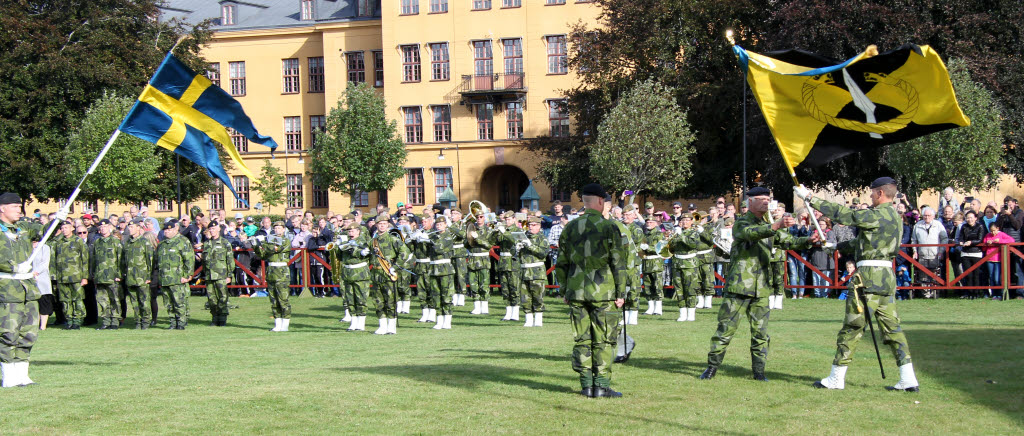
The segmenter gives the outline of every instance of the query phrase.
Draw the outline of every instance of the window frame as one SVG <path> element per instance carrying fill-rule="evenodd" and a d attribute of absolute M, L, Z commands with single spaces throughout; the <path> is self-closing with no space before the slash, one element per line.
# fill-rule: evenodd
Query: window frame
<path fill-rule="evenodd" d="M 220 26 L 228 26 L 235 25 L 237 21 L 237 5 L 233 3 L 225 3 L 221 5 L 221 13 Z"/>
<path fill-rule="evenodd" d="M 399 13 L 400 16 L 413 15 L 419 15 L 419 0 L 400 0 L 400 4 Z"/>
<path fill-rule="evenodd" d="M 450 80 L 450 53 L 447 42 L 436 42 L 427 44 L 431 55 L 431 81 L 446 81 Z"/>
<path fill-rule="evenodd" d="M 501 8 L 503 9 L 514 8 L 518 8 L 522 6 L 522 0 L 502 0 L 502 4 Z"/>
<path fill-rule="evenodd" d="M 471 11 L 475 11 L 490 10 L 492 7 L 492 0 L 472 0 Z"/>
<path fill-rule="evenodd" d="M 346 62 L 347 82 L 364 83 L 366 79 L 365 68 L 365 58 L 364 51 L 351 51 L 345 52 Z"/>
<path fill-rule="evenodd" d="M 300 93 L 300 70 L 298 58 L 289 58 L 287 59 L 282 59 L 282 94 L 296 94 Z M 288 67 L 290 63 L 292 67 Z"/>
<path fill-rule="evenodd" d="M 452 130 L 451 109 L 451 105 L 430 105 L 432 124 L 434 134 L 433 138 L 434 142 L 449 143 L 452 139 Z M 438 120 L 437 115 L 439 114 L 438 109 L 442 109 L 444 114 L 446 115 L 442 120 Z"/>
<path fill-rule="evenodd" d="M 567 137 L 570 135 L 571 121 L 568 109 L 566 105 L 567 99 L 561 98 L 559 99 L 548 99 L 546 102 L 548 106 L 549 130 L 550 137 Z M 556 132 L 556 122 L 559 122 Z M 564 111 L 558 110 L 564 107 Z"/>
<path fill-rule="evenodd" d="M 230 84 L 229 95 L 237 97 L 244 97 L 246 94 L 246 71 L 245 61 L 229 61 L 229 76 Z"/>
<path fill-rule="evenodd" d="M 454 189 L 453 167 L 449 166 L 443 167 L 435 167 L 431 168 L 434 178 L 435 196 L 435 200 L 441 196 L 444 190 L 450 186 Z M 439 177 L 442 184 L 438 185 Z M 448 177 L 444 177 L 446 173 Z"/>
<path fill-rule="evenodd" d="M 447 13 L 449 9 L 448 4 L 448 0 L 429 0 L 429 14 L 440 14 Z"/>
<path fill-rule="evenodd" d="M 313 0 L 300 0 L 300 20 L 305 21 L 310 21 L 315 20 L 315 11 L 314 4 Z"/>
<path fill-rule="evenodd" d="M 246 206 L 250 201 L 250 181 L 248 177 L 244 175 L 237 175 L 232 177 L 232 182 L 238 195 L 233 199 L 233 210 L 247 210 L 250 208 Z M 243 199 L 246 202 L 242 204 L 239 198 Z"/>
<path fill-rule="evenodd" d="M 312 193 L 313 197 L 312 202 L 312 208 L 316 209 L 329 208 L 329 189 L 323 189 L 318 185 L 314 183 L 312 186 Z"/>
<path fill-rule="evenodd" d="M 286 203 L 288 208 L 293 209 L 303 209 L 304 202 L 303 187 L 303 174 L 286 174 Z"/>
<path fill-rule="evenodd" d="M 325 93 L 325 61 L 323 56 L 311 57 L 307 58 L 308 78 L 308 85 L 307 93 Z"/>
<path fill-rule="evenodd" d="M 249 152 L 248 147 L 248 138 L 243 134 L 229 127 L 227 130 L 230 137 L 233 145 L 238 153 L 243 154 Z"/>
<path fill-rule="evenodd" d="M 474 109 L 476 117 L 477 125 L 478 140 L 493 140 L 494 138 L 493 115 L 494 111 L 492 103 L 479 103 L 481 104 L 476 104 Z M 482 113 L 488 113 L 486 118 L 482 117 Z"/>
<path fill-rule="evenodd" d="M 225 185 L 219 178 L 213 178 L 213 188 L 207 191 L 208 207 L 209 210 L 224 210 L 224 191 Z"/>
<path fill-rule="evenodd" d="M 406 195 L 407 193 L 406 203 L 415 206 L 421 206 L 425 204 L 425 181 L 422 167 L 415 168 L 406 168 Z M 416 182 L 414 175 L 415 172 L 418 172 L 419 184 L 411 183 L 412 182 Z M 417 187 L 419 198 L 415 198 Z"/>
<path fill-rule="evenodd" d="M 384 67 L 383 50 L 373 50 L 374 72 L 374 88 L 380 88 L 384 86 Z"/>
<path fill-rule="evenodd" d="M 404 44 L 400 46 L 402 53 L 402 64 L 403 68 L 402 83 L 416 83 L 421 82 L 422 77 L 421 70 L 421 61 L 420 48 L 418 44 Z"/>
<path fill-rule="evenodd" d="M 403 106 L 402 108 L 404 128 L 405 133 L 404 137 L 406 144 L 414 144 L 423 143 L 423 132 L 422 109 L 420 106 Z"/>
<path fill-rule="evenodd" d="M 221 85 L 221 71 L 219 62 L 212 62 L 207 65 L 206 76 L 209 79 L 213 85 L 220 87 Z"/>
<path fill-rule="evenodd" d="M 284 132 L 287 152 L 299 152 L 303 151 L 302 144 L 302 116 L 284 116 Z"/>
<path fill-rule="evenodd" d="M 318 134 L 323 132 L 326 128 L 326 115 L 310 115 L 309 118 L 310 140 L 310 149 L 315 145 L 315 141 Z"/>
<path fill-rule="evenodd" d="M 508 139 L 523 139 L 524 135 L 524 105 L 522 101 L 512 101 L 506 103 L 505 111 L 506 117 L 506 131 Z M 514 134 L 514 127 L 518 129 L 518 135 Z M 518 110 L 514 110 L 514 106 L 518 108 Z M 512 116 L 515 114 L 519 115 L 516 117 Z"/>
<path fill-rule="evenodd" d="M 547 75 L 563 75 L 568 74 L 568 67 L 567 63 L 568 55 L 567 37 L 564 35 L 549 35 L 545 36 L 545 42 L 547 54 Z M 560 49 L 560 51 L 552 51 Z"/>

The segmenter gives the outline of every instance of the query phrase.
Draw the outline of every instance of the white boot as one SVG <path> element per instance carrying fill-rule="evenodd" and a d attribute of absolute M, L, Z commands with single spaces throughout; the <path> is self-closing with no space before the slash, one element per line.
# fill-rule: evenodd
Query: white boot
<path fill-rule="evenodd" d="M 520 306 L 513 306 L 512 311 L 512 316 L 510 320 L 515 321 L 519 321 L 520 319 Z"/>
<path fill-rule="evenodd" d="M 894 390 L 912 392 L 919 392 L 919 385 L 911 362 L 899 367 L 900 377 L 900 381 L 893 386 L 885 388 L 888 390 Z"/>
<path fill-rule="evenodd" d="M 654 314 L 657 315 L 663 315 L 663 305 L 662 307 L 663 301 L 658 299 L 655 303 L 655 309 Z"/>
<path fill-rule="evenodd" d="M 14 364 L 20 368 L 19 373 L 20 379 L 19 386 L 25 386 L 35 384 L 35 382 L 30 379 L 28 375 L 29 363 L 28 361 L 25 361 Z"/>
<path fill-rule="evenodd" d="M 482 308 L 481 313 L 484 314 L 489 314 L 489 301 L 482 301 Z"/>
<path fill-rule="evenodd" d="M 845 377 L 848 367 L 844 366 L 832 365 L 830 375 L 818 382 L 814 383 L 814 387 L 828 389 L 835 389 L 840 390 L 844 389 L 845 383 Z"/>
<path fill-rule="evenodd" d="M 422 308 L 422 313 L 421 317 L 417 322 L 421 323 L 426 322 L 429 316 L 429 309 L 425 307 Z"/>
<path fill-rule="evenodd" d="M 688 321 L 695 321 L 695 318 L 696 308 L 689 308 L 687 309 L 688 315 Z"/>
<path fill-rule="evenodd" d="M 465 306 L 466 304 L 466 295 L 464 294 L 459 294 L 459 305 L 461 306 Z"/>
<path fill-rule="evenodd" d="M 534 314 L 532 313 L 525 313 L 526 321 L 524 325 L 524 327 L 534 327 Z"/>
<path fill-rule="evenodd" d="M 385 333 L 388 334 L 397 334 L 397 318 L 390 318 L 386 320 L 386 326 Z"/>
<path fill-rule="evenodd" d="M 458 295 L 456 294 L 452 294 L 451 299 L 451 304 L 454 306 L 458 306 Z"/>
<path fill-rule="evenodd" d="M 444 320 L 443 329 L 451 329 L 452 314 L 447 314 L 449 315 L 444 315 Z"/>
<path fill-rule="evenodd" d="M 277 332 L 281 331 L 281 327 L 283 323 L 283 319 L 281 318 L 275 318 L 275 327 L 269 331 Z"/>
<path fill-rule="evenodd" d="M 347 331 L 354 331 L 358 330 L 359 324 L 359 318 L 361 317 L 355 316 L 357 317 L 352 317 L 349 328 L 348 327 Z"/>
<path fill-rule="evenodd" d="M 502 319 L 502 321 L 508 321 L 510 318 L 511 320 L 511 315 L 512 307 L 510 306 L 506 306 L 506 311 L 504 316 Z"/>
<path fill-rule="evenodd" d="M 350 330 L 357 331 L 364 331 L 365 329 L 365 316 L 357 316 L 355 320 L 355 327 L 354 329 L 350 327 Z"/>
<path fill-rule="evenodd" d="M 646 311 L 643 313 L 646 315 L 652 315 L 654 314 L 655 306 L 655 302 L 652 300 L 648 300 L 648 307 Z"/>
<path fill-rule="evenodd" d="M 677 322 L 683 322 L 687 321 L 687 308 L 683 307 L 679 308 L 680 313 L 679 318 L 678 317 Z"/>
<path fill-rule="evenodd" d="M 638 319 L 639 311 L 634 309 L 631 313 L 630 325 L 638 325 Z"/>
<path fill-rule="evenodd" d="M 474 302 L 474 308 L 470 313 L 474 315 L 481 314 L 481 310 L 482 302 L 478 300 Z"/>
<path fill-rule="evenodd" d="M 287 333 L 290 322 L 290 318 L 285 318 L 287 319 L 282 319 L 282 323 L 281 330 L 279 331 L 286 332 Z"/>
<path fill-rule="evenodd" d="M 0 384 L 3 388 L 13 387 L 17 386 L 20 379 L 17 373 L 20 368 L 17 368 L 16 363 L 12 362 L 13 363 L 0 363 L 0 371 L 2 371 L 2 381 Z"/>
<path fill-rule="evenodd" d="M 444 324 L 445 315 L 441 314 L 443 315 L 439 315 L 439 316 L 435 315 L 436 324 L 432 328 L 432 329 L 439 330 L 443 328 Z"/>
<path fill-rule="evenodd" d="M 405 302 L 403 301 L 397 301 L 397 305 L 396 312 L 397 313 L 399 314 L 404 313 L 405 307 Z"/>
<path fill-rule="evenodd" d="M 345 311 L 344 318 L 343 316 L 342 322 L 351 322 L 352 320 L 349 309 L 346 308 Z"/>
<path fill-rule="evenodd" d="M 709 295 L 705 296 L 705 308 L 710 309 L 712 308 L 712 301 L 713 296 Z"/>
<path fill-rule="evenodd" d="M 537 327 L 542 327 L 543 325 L 543 312 L 536 312 L 534 315 L 534 326 Z"/>
<path fill-rule="evenodd" d="M 783 307 L 783 302 L 785 298 L 782 294 L 776 296 L 776 309 L 782 309 Z"/>
<path fill-rule="evenodd" d="M 436 322 L 437 320 L 437 313 L 436 309 L 430 308 L 432 309 L 429 309 L 427 322 Z"/>
<path fill-rule="evenodd" d="M 386 334 L 388 331 L 388 319 L 386 318 L 379 318 L 379 328 L 372 334 L 381 335 Z"/>
<path fill-rule="evenodd" d="M 775 309 L 777 296 L 775 295 L 769 295 L 768 299 L 769 303 L 769 309 L 771 310 Z"/>
<path fill-rule="evenodd" d="M 698 295 L 697 297 L 697 301 L 696 308 L 699 309 L 705 308 L 705 300 L 703 295 Z"/>

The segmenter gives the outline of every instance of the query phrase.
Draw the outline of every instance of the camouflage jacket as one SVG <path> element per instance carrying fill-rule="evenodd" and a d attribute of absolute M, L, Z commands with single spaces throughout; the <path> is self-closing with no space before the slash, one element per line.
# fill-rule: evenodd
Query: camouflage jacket
<path fill-rule="evenodd" d="M 121 278 L 122 268 L 122 262 L 121 258 L 123 246 L 121 240 L 113 234 L 106 237 L 99 237 L 93 244 L 90 259 L 91 275 L 95 284 L 110 284 Z"/>
<path fill-rule="evenodd" d="M 837 223 L 858 228 L 857 237 L 838 244 L 837 249 L 845 253 L 852 252 L 855 261 L 876 260 L 892 262 L 898 253 L 903 231 L 902 220 L 891 202 L 882 204 L 872 208 L 861 210 L 853 210 L 841 205 L 829 202 L 813 196 L 810 205 Z M 890 295 L 895 292 L 895 280 L 892 266 L 863 266 L 857 268 L 857 274 L 861 276 L 862 282 L 868 285 L 864 291 L 868 293 Z M 870 286 L 873 284 L 885 284 L 881 286 Z"/>
<path fill-rule="evenodd" d="M 626 265 L 624 249 L 620 232 L 614 224 L 604 219 L 598 211 L 588 209 L 580 216 L 567 224 L 559 239 L 559 249 L 555 274 L 561 286 L 560 292 L 565 299 L 573 301 L 608 301 L 624 298 Z"/>
<path fill-rule="evenodd" d="M 371 240 L 364 233 L 360 232 L 360 235 L 349 245 L 343 245 L 332 250 L 332 256 L 338 259 L 338 270 L 335 276 L 340 282 L 351 283 L 370 280 L 370 265 L 374 263 L 375 258 L 370 247 Z M 367 250 L 366 256 L 361 253 L 363 249 Z"/>
<path fill-rule="evenodd" d="M 31 240 L 41 234 L 43 228 L 38 224 L 25 221 L 20 221 L 12 226 L 0 222 L 0 249 L 0 272 L 6 276 L 0 279 L 0 303 L 21 303 L 38 300 L 41 295 L 34 276 L 29 274 L 23 279 L 18 279 L 14 274 L 17 265 L 28 260 L 33 249 Z"/>
<path fill-rule="evenodd" d="M 432 242 L 429 246 L 428 256 L 431 259 L 430 270 L 430 276 L 445 276 L 455 274 L 455 269 L 452 260 L 454 251 L 453 246 L 453 233 L 448 229 L 444 232 L 433 233 L 430 238 Z"/>
<path fill-rule="evenodd" d="M 194 250 L 190 241 L 183 236 L 179 235 L 160 242 L 156 250 L 156 263 L 158 268 L 160 284 L 162 286 L 173 286 L 181 284 L 181 279 L 191 277 L 194 271 L 194 265 L 195 259 Z"/>
<path fill-rule="evenodd" d="M 505 232 L 495 231 L 493 235 L 495 244 L 499 247 L 497 251 L 499 256 L 495 271 L 502 272 L 518 271 L 519 264 L 515 256 L 515 247 L 516 241 L 512 235 L 513 232 L 522 231 L 515 227 L 505 229 Z"/>
<path fill-rule="evenodd" d="M 145 282 L 152 279 L 152 273 L 154 249 L 148 239 L 141 237 L 132 238 L 124 244 L 122 259 L 123 274 L 126 286 L 136 286 L 143 287 L 150 286 Z"/>
<path fill-rule="evenodd" d="M 415 260 L 409 248 L 398 238 L 388 233 L 378 233 L 371 243 L 371 254 L 373 261 L 373 268 L 371 271 L 371 275 L 374 281 L 380 283 L 391 282 L 386 272 L 381 269 L 379 257 L 382 257 L 390 263 L 397 271 L 400 268 L 410 268 Z"/>
<path fill-rule="evenodd" d="M 733 227 L 733 243 L 730 255 L 731 261 L 726 277 L 725 292 L 759 298 L 768 296 L 772 291 L 770 265 L 771 259 L 771 250 L 777 246 L 782 249 L 805 249 L 811 245 L 807 238 L 798 238 L 791 236 L 784 228 L 778 231 L 772 230 L 771 225 L 751 212 L 749 212 L 737 218 Z"/>
<path fill-rule="evenodd" d="M 234 259 L 232 245 L 223 236 L 216 239 L 209 239 L 203 243 L 202 250 L 202 263 L 205 270 L 207 280 L 223 280 L 234 275 Z"/>
<path fill-rule="evenodd" d="M 713 237 L 715 226 L 707 223 L 699 227 L 695 221 L 693 228 L 697 230 L 701 236 L 698 241 L 695 249 L 697 253 L 697 258 L 698 264 L 710 264 L 714 263 L 715 254 L 713 247 Z"/>
<path fill-rule="evenodd" d="M 258 256 L 266 261 L 267 269 L 266 280 L 269 282 L 288 282 L 290 279 L 290 273 L 288 263 L 292 255 L 291 246 L 291 239 L 287 233 L 281 236 L 282 242 L 278 244 L 263 241 L 255 250 Z"/>
<path fill-rule="evenodd" d="M 452 233 L 453 249 L 453 259 L 460 258 L 464 259 L 468 254 L 468 249 L 466 246 L 466 233 L 465 228 L 462 223 L 454 223 L 448 227 L 448 232 Z"/>
<path fill-rule="evenodd" d="M 681 269 L 688 269 L 697 268 L 703 261 L 703 256 L 698 254 L 702 250 L 710 243 L 711 239 L 710 228 L 705 228 L 702 232 L 695 228 L 691 227 L 682 231 L 681 235 L 676 235 L 670 239 L 670 249 L 673 254 L 672 264 L 674 268 Z"/>
<path fill-rule="evenodd" d="M 648 248 L 645 250 L 640 248 L 640 255 L 642 259 L 643 272 L 646 274 L 660 272 L 664 271 L 664 259 L 660 256 L 656 250 L 657 243 L 665 239 L 660 229 L 656 228 L 652 230 L 644 230 L 644 234 L 642 240 L 636 245 L 647 244 Z"/>
<path fill-rule="evenodd" d="M 493 243 L 491 232 L 485 227 L 467 231 L 467 240 L 466 244 L 469 251 L 467 261 L 468 270 L 481 270 L 490 268 L 490 257 L 489 253 Z M 477 237 L 470 238 L 469 232 L 477 232 Z"/>
<path fill-rule="evenodd" d="M 72 235 L 69 239 L 59 235 L 52 244 L 53 254 L 51 258 L 51 270 L 56 283 L 79 283 L 83 279 L 88 278 L 90 253 L 86 242 L 76 235 Z"/>
<path fill-rule="evenodd" d="M 415 264 L 411 268 L 414 273 L 421 275 L 430 275 L 430 266 L 429 262 L 430 256 L 430 242 L 422 242 L 409 239 L 407 243 L 410 251 L 415 260 Z"/>
<path fill-rule="evenodd" d="M 546 280 L 546 269 L 545 260 L 549 251 L 549 247 L 542 231 L 535 234 L 531 234 L 527 231 L 527 237 L 531 245 L 525 245 L 520 249 L 519 254 L 523 280 Z"/>
<path fill-rule="evenodd" d="M 624 254 L 626 273 L 627 286 L 631 288 L 638 288 L 640 284 L 639 278 L 641 262 L 638 251 L 638 240 L 643 237 L 641 228 L 633 223 L 627 224 L 616 220 L 612 220 L 620 232 Z"/>

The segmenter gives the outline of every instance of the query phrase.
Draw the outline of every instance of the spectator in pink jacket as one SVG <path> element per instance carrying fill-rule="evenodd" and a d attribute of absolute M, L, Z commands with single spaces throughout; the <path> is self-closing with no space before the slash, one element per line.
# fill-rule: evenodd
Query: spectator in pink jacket
<path fill-rule="evenodd" d="M 1000 244 L 1006 244 L 1015 242 L 1014 238 L 1000 230 L 1000 226 L 994 222 L 989 225 L 990 233 L 983 238 L 983 244 L 993 244 L 985 249 L 985 255 L 988 256 L 995 253 L 986 263 L 986 267 L 989 275 L 989 284 L 995 289 L 1001 285 L 1000 262 Z M 990 289 L 990 296 L 994 292 Z M 1000 296 L 1001 292 L 995 291 Z M 996 299 L 1002 299 L 997 296 Z"/>

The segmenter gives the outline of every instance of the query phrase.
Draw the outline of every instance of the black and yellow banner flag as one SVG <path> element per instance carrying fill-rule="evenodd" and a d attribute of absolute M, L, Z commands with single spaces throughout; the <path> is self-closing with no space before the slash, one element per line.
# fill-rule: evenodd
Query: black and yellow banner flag
<path fill-rule="evenodd" d="M 733 47 L 750 86 L 791 173 L 796 166 L 817 166 L 854 152 L 900 142 L 939 131 L 971 124 L 958 106 L 945 64 L 929 46 L 907 45 L 880 55 L 874 46 L 844 62 L 798 50 L 790 50 L 760 54 L 747 51 L 738 46 Z"/>

